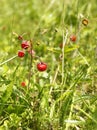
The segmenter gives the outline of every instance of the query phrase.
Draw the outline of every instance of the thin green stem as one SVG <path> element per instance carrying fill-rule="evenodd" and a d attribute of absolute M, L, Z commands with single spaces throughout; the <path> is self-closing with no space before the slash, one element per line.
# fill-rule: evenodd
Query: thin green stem
<path fill-rule="evenodd" d="M 16 58 L 18 55 L 16 55 L 12 57 L 5 61 L 1 63 L 0 62 L 0 66 L 1 66 L 10 61 Z"/>
<path fill-rule="evenodd" d="M 90 66 L 88 62 L 84 56 L 78 51 L 78 48 L 77 50 L 79 54 L 88 66 Z"/>
<path fill-rule="evenodd" d="M 73 119 L 72 118 L 72 114 L 74 106 L 73 101 L 74 103 L 75 98 L 76 90 L 73 95 L 72 102 L 70 110 L 70 113 L 68 119 L 69 120 Z M 66 129 L 64 130 L 68 130 L 70 125 L 68 121 L 66 124 Z"/>
<path fill-rule="evenodd" d="M 28 69 L 29 69 L 29 75 L 28 80 L 27 93 L 28 91 L 30 86 L 30 82 L 32 74 L 32 64 L 33 58 L 31 54 L 30 56 L 30 61 Z M 32 47 L 32 40 L 30 40 L 31 50 L 31 52 L 33 48 Z"/>
<path fill-rule="evenodd" d="M 67 31 L 64 39 L 64 29 L 63 32 L 63 41 L 62 54 L 62 85 L 64 82 L 64 64 L 65 66 L 64 62 L 65 63 L 64 59 L 65 57 L 64 53 L 66 41 L 67 41 L 68 31 Z"/>
<path fill-rule="evenodd" d="M 65 63 L 64 58 L 64 54 L 65 46 L 67 39 L 68 34 L 68 30 L 66 30 L 66 35 L 64 37 L 64 21 L 65 13 L 64 15 L 65 9 L 65 1 L 64 0 L 62 1 L 63 5 L 63 9 L 62 18 L 62 23 L 63 33 L 62 31 L 63 35 L 63 41 L 62 54 L 62 83 L 61 84 L 65 83 L 64 82 L 64 61 Z"/>
<path fill-rule="evenodd" d="M 77 106 L 76 108 L 74 105 L 74 109 L 79 110 L 80 111 L 90 119 L 97 124 L 97 121 L 89 114 L 84 111 L 84 110 Z"/>
<path fill-rule="evenodd" d="M 52 86 L 53 85 L 55 84 L 58 73 L 59 69 L 59 64 L 55 72 L 55 74 L 52 82 Z M 51 95 L 53 88 L 53 86 L 50 88 L 50 90 L 49 94 Z"/>

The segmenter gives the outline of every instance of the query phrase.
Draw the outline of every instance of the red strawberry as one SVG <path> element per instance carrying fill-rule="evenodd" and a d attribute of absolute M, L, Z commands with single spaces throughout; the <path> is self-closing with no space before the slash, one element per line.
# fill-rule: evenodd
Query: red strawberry
<path fill-rule="evenodd" d="M 20 57 L 20 58 L 24 57 L 25 54 L 24 51 L 20 50 L 18 52 L 18 57 Z"/>
<path fill-rule="evenodd" d="M 21 82 L 21 86 L 24 87 L 26 86 L 26 83 L 25 82 Z"/>
<path fill-rule="evenodd" d="M 47 68 L 47 65 L 48 64 L 41 62 L 37 64 L 37 69 L 42 72 L 43 70 L 44 72 Z"/>
<path fill-rule="evenodd" d="M 24 49 L 25 49 L 29 48 L 30 44 L 29 46 L 29 41 L 24 41 L 21 43 L 21 47 Z"/>
<path fill-rule="evenodd" d="M 71 41 L 74 42 L 76 41 L 76 35 L 71 35 L 70 38 Z"/>

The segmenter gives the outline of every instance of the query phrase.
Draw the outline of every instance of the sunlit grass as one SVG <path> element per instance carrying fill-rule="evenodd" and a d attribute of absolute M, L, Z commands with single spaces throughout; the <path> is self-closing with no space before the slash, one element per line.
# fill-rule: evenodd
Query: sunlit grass
<path fill-rule="evenodd" d="M 92 130 L 96 130 L 97 126 L 97 89 L 96 85 L 97 83 L 96 79 L 97 79 L 96 73 L 97 69 L 96 65 L 97 55 L 96 57 L 97 51 L 96 41 L 97 39 L 96 29 L 97 31 L 96 22 L 96 0 L 88 1 L 87 0 L 83 1 L 78 0 L 74 1 L 66 1 L 62 0 L 58 1 L 54 0 L 40 0 L 42 1 L 34 0 L 29 1 L 23 0 L 11 0 L 9 1 L 5 0 L 1 0 L 0 5 L 0 18 L 0 57 L 1 55 L 0 64 L 0 126 L 0 130 L 45 130 L 85 130 L 83 129 Z M 17 38 L 22 35 L 24 40 L 29 40 L 31 43 L 31 47 L 35 52 L 35 57 L 31 57 L 27 52 L 25 55 L 25 57 L 20 59 L 17 55 L 18 50 L 21 50 L 21 43 L 22 41 Z M 41 61 L 47 63 L 47 70 L 43 72 L 38 72 L 36 65 Z M 75 34 L 77 38 L 76 42 L 70 41 L 70 35 Z M 82 23 L 83 18 L 88 20 L 88 25 L 84 26 Z M 21 82 L 26 82 L 26 87 L 21 86 Z M 62 47 L 59 45 L 62 44 Z"/>

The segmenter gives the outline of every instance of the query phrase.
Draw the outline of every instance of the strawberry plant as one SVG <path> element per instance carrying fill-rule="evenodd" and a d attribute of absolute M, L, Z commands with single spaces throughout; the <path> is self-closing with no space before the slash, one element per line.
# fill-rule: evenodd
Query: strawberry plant
<path fill-rule="evenodd" d="M 22 0 L 13 1 L 1 0 L 0 3 L 1 7 L 0 10 L 1 14 L 0 25 L 0 57 L 1 55 L 0 62 L 0 130 L 68 130 L 97 130 L 97 93 L 97 73 L 96 75 L 97 70 L 96 63 L 97 59 L 96 30 L 96 0 L 88 1 L 87 0 L 83 1 L 76 0 L 74 1 L 66 1 L 62 0 L 58 1 L 52 0 L 39 0 L 41 1 L 34 0 L 30 1 Z"/>

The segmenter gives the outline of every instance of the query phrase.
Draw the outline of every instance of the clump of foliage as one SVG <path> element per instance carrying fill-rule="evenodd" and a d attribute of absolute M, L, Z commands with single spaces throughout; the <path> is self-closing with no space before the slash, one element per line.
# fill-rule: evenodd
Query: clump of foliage
<path fill-rule="evenodd" d="M 0 62 L 0 130 L 57 130 L 96 130 L 97 128 L 97 87 L 96 74 L 97 70 L 96 63 L 97 59 L 96 32 L 97 28 L 95 22 L 96 24 L 96 0 L 92 0 L 91 2 L 85 1 L 76 0 L 70 1 L 71 0 L 66 1 L 62 0 L 58 1 L 52 0 L 39 0 L 41 1 L 34 0 L 28 1 L 24 0 L 10 1 L 5 0 L 1 0 L 0 3 L 1 7 L 0 12 L 1 12 L 0 27 L 0 57 L 1 55 Z"/>

